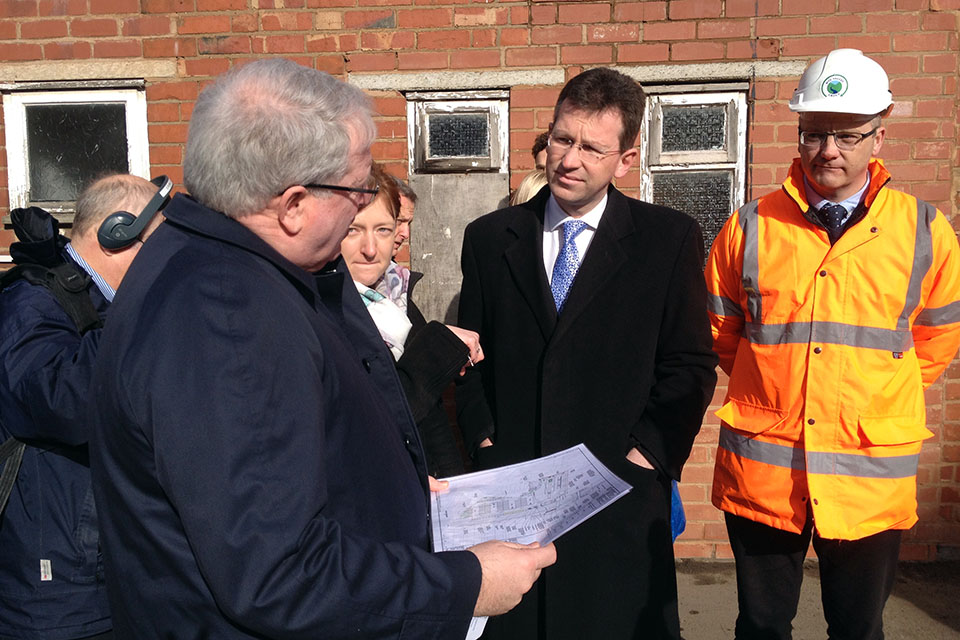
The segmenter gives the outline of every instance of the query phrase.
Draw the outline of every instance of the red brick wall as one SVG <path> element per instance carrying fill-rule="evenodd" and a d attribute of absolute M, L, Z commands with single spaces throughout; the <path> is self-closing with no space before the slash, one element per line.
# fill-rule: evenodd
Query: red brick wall
<path fill-rule="evenodd" d="M 837 47 L 858 47 L 879 61 L 889 73 L 896 102 L 882 154 L 894 176 L 894 186 L 935 203 L 959 227 L 960 161 L 958 95 L 958 0 L 672 0 L 668 1 L 412 0 L 3 0 L 0 4 L 0 65 L 54 65 L 64 60 L 168 59 L 177 62 L 176 78 L 146 78 L 151 167 L 181 183 L 183 148 L 192 104 L 205 82 L 234 64 L 267 55 L 280 55 L 337 75 L 421 71 L 485 71 L 564 68 L 568 77 L 585 67 L 603 65 L 633 66 L 730 62 L 809 60 Z M 927 392 L 929 424 L 935 435 L 923 449 L 920 471 L 920 524 L 908 535 L 903 557 L 927 560 L 960 549 L 960 362 L 955 361 L 944 377 Z M 748 198 L 777 187 L 794 153 L 797 121 L 786 105 L 797 78 L 749 78 Z M 710 413 L 685 472 L 682 493 L 687 506 L 688 530 L 678 542 L 678 555 L 689 557 L 729 557 L 722 520 L 708 499 L 718 422 Z M 559 86 L 514 86 L 510 98 L 512 187 L 533 166 L 529 151 L 534 137 L 548 125 Z M 397 91 L 372 92 L 381 115 L 374 155 L 402 175 L 406 166 L 405 99 Z M 7 213 L 6 155 L 0 152 L 0 212 Z M 636 171 L 619 183 L 630 193 L 640 184 Z M 713 408 L 721 402 L 726 381 L 721 380 Z M 10 241 L 9 232 L 0 233 L 0 253 Z"/>

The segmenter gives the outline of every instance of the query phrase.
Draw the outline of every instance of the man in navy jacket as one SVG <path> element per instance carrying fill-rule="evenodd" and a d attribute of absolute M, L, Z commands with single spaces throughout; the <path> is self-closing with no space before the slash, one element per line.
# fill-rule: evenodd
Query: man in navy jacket
<path fill-rule="evenodd" d="M 25 445 L 21 465 L 7 505 L 0 516 L 0 637 L 56 640 L 110 636 L 111 622 L 98 544 L 97 513 L 93 500 L 87 447 L 89 431 L 85 416 L 89 385 L 100 336 L 99 327 L 83 333 L 49 288 L 21 278 L 0 292 L 0 443 L 14 437 Z M 116 288 L 142 244 L 138 241 L 120 250 L 107 250 L 98 243 L 97 230 L 102 220 L 119 210 L 140 212 L 158 189 L 144 178 L 127 175 L 113 175 L 99 179 L 86 188 L 78 200 L 71 242 L 64 246 L 51 217 L 33 217 L 38 232 L 35 241 L 17 243 L 12 249 L 38 263 L 70 263 L 90 277 L 84 294 L 102 319 Z M 157 217 L 141 237 L 145 238 L 160 221 Z"/>
<path fill-rule="evenodd" d="M 138 258 L 111 312 L 94 378 L 94 472 L 108 574 L 108 587 L 117 633 L 130 638 L 463 638 L 470 616 L 499 614 L 514 606 L 555 554 L 552 546 L 536 549 L 494 541 L 463 552 L 429 553 L 428 486 L 421 445 L 385 348 L 346 275 L 338 248 L 357 210 L 369 202 L 370 146 L 375 135 L 368 99 L 358 89 L 287 60 L 270 59 L 243 65 L 205 88 L 193 109 L 185 161 L 185 183 L 192 197 L 177 195 L 166 210 L 167 222 Z"/>

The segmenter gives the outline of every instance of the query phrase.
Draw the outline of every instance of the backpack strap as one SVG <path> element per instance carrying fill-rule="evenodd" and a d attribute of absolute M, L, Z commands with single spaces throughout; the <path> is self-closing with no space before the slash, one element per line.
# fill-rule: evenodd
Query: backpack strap
<path fill-rule="evenodd" d="M 0 290 L 21 277 L 34 285 L 43 286 L 49 290 L 74 323 L 81 335 L 90 330 L 102 327 L 103 323 L 87 291 L 91 281 L 90 276 L 69 262 L 64 262 L 51 267 L 28 263 L 20 264 L 6 272 L 0 279 Z"/>
<path fill-rule="evenodd" d="M 2 515 L 16 480 L 21 464 L 23 455 L 26 445 L 15 438 L 10 438 L 0 445 L 0 464 L 3 468 L 0 474 L 0 517 Z"/>

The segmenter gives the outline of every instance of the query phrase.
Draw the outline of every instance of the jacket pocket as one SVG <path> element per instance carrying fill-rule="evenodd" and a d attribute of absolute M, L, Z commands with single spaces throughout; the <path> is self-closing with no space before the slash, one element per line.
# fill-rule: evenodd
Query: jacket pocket
<path fill-rule="evenodd" d="M 99 541 L 98 518 L 91 485 L 87 490 L 80 512 L 76 528 L 74 532 L 74 540 L 77 553 L 77 559 L 76 570 L 71 581 L 77 583 L 91 583 L 95 582 L 101 569 L 100 564 Z"/>
<path fill-rule="evenodd" d="M 861 439 L 872 445 L 898 445 L 919 442 L 935 435 L 914 415 L 906 416 L 875 416 L 859 415 L 858 423 Z"/>
<path fill-rule="evenodd" d="M 783 424 L 787 417 L 787 411 L 776 408 L 750 404 L 735 399 L 731 399 L 715 413 L 724 423 L 736 430 L 754 434 L 765 433 Z"/>

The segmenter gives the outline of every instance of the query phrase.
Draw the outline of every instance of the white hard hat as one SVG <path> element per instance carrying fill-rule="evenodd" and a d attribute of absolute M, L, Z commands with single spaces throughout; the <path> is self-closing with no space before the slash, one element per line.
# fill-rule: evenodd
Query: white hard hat
<path fill-rule="evenodd" d="M 887 75 L 879 64 L 856 49 L 837 49 L 809 65 L 804 72 L 789 104 L 790 109 L 795 112 L 825 112 L 873 115 L 884 111 L 893 103 Z"/>

